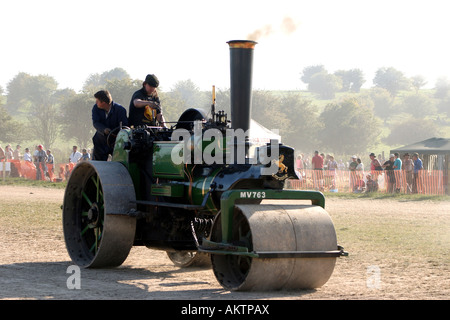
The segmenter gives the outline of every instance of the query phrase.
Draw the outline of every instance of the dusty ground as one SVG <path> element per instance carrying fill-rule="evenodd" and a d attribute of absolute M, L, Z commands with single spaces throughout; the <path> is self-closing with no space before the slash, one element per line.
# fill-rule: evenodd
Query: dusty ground
<path fill-rule="evenodd" d="M 81 289 L 69 289 L 67 284 L 72 274 L 67 272 L 72 263 L 66 251 L 62 232 L 60 207 L 63 199 L 63 190 L 24 187 L 0 186 L 2 206 L 0 218 L 0 299 L 203 299 L 302 299 L 450 299 L 450 202 L 377 200 L 359 199 L 345 200 L 333 198 L 327 199 L 326 207 L 335 224 L 339 243 L 350 253 L 349 257 L 339 258 L 332 276 L 324 286 L 316 290 L 263 292 L 228 292 L 218 284 L 211 269 L 179 269 L 173 265 L 164 252 L 134 246 L 126 262 L 120 268 L 99 270 L 80 269 Z M 16 216 L 11 208 L 20 203 L 20 210 L 27 212 Z M 379 226 L 374 230 L 367 231 L 368 226 Z M 391 227 L 388 236 L 382 232 Z M 23 215 L 30 217 L 23 222 Z"/>

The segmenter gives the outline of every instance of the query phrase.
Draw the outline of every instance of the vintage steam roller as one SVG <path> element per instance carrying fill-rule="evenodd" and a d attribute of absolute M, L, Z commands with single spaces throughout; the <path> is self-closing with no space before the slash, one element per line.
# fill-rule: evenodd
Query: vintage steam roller
<path fill-rule="evenodd" d="M 82 267 L 101 268 L 118 266 L 124 262 L 133 246 L 144 246 L 167 251 L 169 258 L 177 265 L 184 267 L 210 259 L 215 276 L 221 285 L 228 290 L 266 290 L 316 288 L 326 283 L 332 274 L 337 257 L 347 254 L 337 243 L 336 233 L 331 218 L 325 210 L 325 198 L 320 192 L 283 189 L 286 179 L 298 179 L 294 169 L 294 150 L 276 141 L 256 148 L 252 155 L 248 137 L 250 125 L 252 64 L 255 41 L 229 41 L 230 55 L 231 126 L 224 111 L 215 111 L 215 91 L 209 119 L 205 111 L 193 108 L 186 110 L 171 128 L 162 128 L 155 120 L 154 126 L 122 127 L 117 129 L 112 160 L 107 162 L 95 161 L 78 163 L 74 169 L 66 187 L 63 208 L 63 228 L 67 250 L 73 261 Z"/>

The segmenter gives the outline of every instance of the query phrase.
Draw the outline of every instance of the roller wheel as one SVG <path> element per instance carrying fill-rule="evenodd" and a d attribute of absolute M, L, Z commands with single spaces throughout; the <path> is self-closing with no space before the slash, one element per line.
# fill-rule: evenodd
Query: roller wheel
<path fill-rule="evenodd" d="M 192 251 L 168 251 L 167 254 L 169 258 L 176 266 L 181 268 L 194 267 L 206 267 L 211 266 L 210 258 L 208 254 L 200 252 Z"/>
<path fill-rule="evenodd" d="M 246 246 L 251 251 L 259 252 L 290 251 L 328 251 L 337 249 L 337 241 L 334 226 L 327 212 L 322 207 L 299 205 L 236 205 L 233 218 L 233 238 L 232 243 L 239 246 Z M 235 291 L 265 291 L 285 289 L 310 289 L 320 287 L 328 281 L 334 269 L 336 257 L 327 258 L 252 258 L 247 256 L 211 254 L 212 267 L 217 280 L 225 289 Z M 222 242 L 220 214 L 218 215 L 212 228 L 211 241 Z"/>
<path fill-rule="evenodd" d="M 137 219 L 124 215 L 136 206 L 131 201 L 135 201 L 135 190 L 130 176 L 126 168 L 120 162 L 90 161 L 80 163 L 73 169 L 65 191 L 63 209 L 63 228 L 66 245 L 69 255 L 76 264 L 83 267 L 114 267 L 122 264 L 128 255 L 133 244 Z"/>

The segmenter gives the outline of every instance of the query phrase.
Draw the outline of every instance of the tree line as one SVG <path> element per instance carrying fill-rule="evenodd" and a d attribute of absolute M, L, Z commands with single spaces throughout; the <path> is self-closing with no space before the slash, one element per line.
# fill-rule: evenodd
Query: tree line
<path fill-rule="evenodd" d="M 377 149 L 381 144 L 392 146 L 407 144 L 442 134 L 450 120 L 450 82 L 444 78 L 437 81 L 435 90 L 421 90 L 426 83 L 424 78 L 419 76 L 408 79 L 399 71 L 393 68 L 379 68 L 373 80 L 374 86 L 369 89 L 360 89 L 365 81 L 360 69 L 340 70 L 331 74 L 322 66 L 309 66 L 303 70 L 300 80 L 308 85 L 308 91 L 271 91 L 253 90 L 252 118 L 270 129 L 279 129 L 283 143 L 290 145 L 303 152 L 319 149 L 341 155 L 361 153 Z M 64 141 L 72 141 L 81 147 L 89 147 L 94 133 L 91 118 L 92 105 L 96 102 L 92 94 L 101 89 L 110 90 L 114 101 L 128 109 L 132 94 L 142 86 L 142 80 L 132 79 L 126 71 L 119 67 L 99 74 L 92 74 L 86 80 L 81 91 L 77 93 L 71 89 L 59 89 L 56 80 L 47 74 L 34 76 L 21 72 L 9 82 L 5 91 L 0 86 L 0 141 L 18 143 L 37 139 L 50 149 L 58 138 Z M 160 88 L 159 93 L 166 120 L 175 122 L 185 109 L 193 107 L 209 110 L 211 103 L 211 92 L 201 91 L 192 80 L 179 81 L 170 89 Z M 230 114 L 230 97 L 229 88 L 216 92 L 216 109 L 223 110 Z"/>

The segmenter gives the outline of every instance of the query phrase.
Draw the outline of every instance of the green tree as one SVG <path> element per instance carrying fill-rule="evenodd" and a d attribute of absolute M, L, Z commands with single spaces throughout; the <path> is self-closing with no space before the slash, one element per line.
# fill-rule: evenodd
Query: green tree
<path fill-rule="evenodd" d="M 12 142 L 12 141 L 20 143 L 26 137 L 25 135 L 26 131 L 22 130 L 22 125 L 17 121 L 13 119 L 6 108 L 4 103 L 5 99 L 3 93 L 3 89 L 0 85 L 0 141 L 7 142 Z"/>
<path fill-rule="evenodd" d="M 129 75 L 123 68 L 115 68 L 104 72 L 100 74 L 96 73 L 97 74 L 91 74 L 86 80 L 83 86 L 83 91 L 88 92 L 94 93 L 97 91 L 106 87 L 108 81 L 130 79 Z"/>
<path fill-rule="evenodd" d="M 25 114 L 28 119 L 27 131 L 36 139 L 41 141 L 47 147 L 51 147 L 55 141 L 60 129 L 60 125 L 58 119 L 59 107 L 55 101 L 54 94 L 56 93 L 58 84 L 53 77 L 46 75 L 31 76 L 25 73 L 19 73 L 15 78 L 8 83 L 8 94 L 7 99 L 8 109 L 16 110 L 16 114 Z"/>
<path fill-rule="evenodd" d="M 78 146 L 83 147 L 88 147 L 92 145 L 91 139 L 94 134 L 94 130 L 92 122 L 92 108 L 95 103 L 94 97 L 88 93 L 81 93 L 77 94 L 73 92 L 66 92 L 65 97 L 59 101 L 61 108 L 61 114 L 60 121 L 63 125 L 62 136 L 67 140 L 75 139 Z"/>
<path fill-rule="evenodd" d="M 367 151 L 370 148 L 378 143 L 379 139 L 380 129 L 379 124 L 370 108 L 360 104 L 357 99 L 348 98 L 339 103 L 332 103 L 328 104 L 320 115 L 319 119 L 323 126 L 319 133 L 319 138 L 321 142 L 321 146 L 326 149 L 331 150 L 337 154 L 350 154 Z"/>
<path fill-rule="evenodd" d="M 407 113 L 412 115 L 417 118 L 435 114 L 437 110 L 434 100 L 426 95 L 422 93 L 412 94 L 406 96 L 400 104 L 400 110 Z"/>
<path fill-rule="evenodd" d="M 5 103 L 6 97 L 4 95 L 4 90 L 2 86 L 0 86 L 0 106 L 3 106 Z"/>
<path fill-rule="evenodd" d="M 360 96 L 370 101 L 373 106 L 373 111 L 375 115 L 385 121 L 390 118 L 395 111 L 394 106 L 394 99 L 387 90 L 379 87 L 374 87 L 360 94 Z"/>
<path fill-rule="evenodd" d="M 34 76 L 29 79 L 29 88 L 26 97 L 30 104 L 28 116 L 29 124 L 29 128 L 36 138 L 43 142 L 45 148 L 51 148 L 60 132 L 60 123 L 58 120 L 59 106 L 55 97 L 58 85 L 55 79 L 47 75 L 37 75 L 39 76 Z"/>
<path fill-rule="evenodd" d="M 276 94 L 265 91 L 254 91 L 252 99 L 252 118 L 259 123 L 270 130 L 277 129 L 283 143 L 299 150 L 310 150 L 317 146 L 317 132 L 321 126 L 318 117 L 317 108 L 312 104 L 311 100 L 303 98 L 300 93 L 292 93 Z"/>
<path fill-rule="evenodd" d="M 416 75 L 411 78 L 411 85 L 415 90 L 417 94 L 421 88 L 427 84 L 427 82 L 424 76 L 420 75 Z"/>
<path fill-rule="evenodd" d="M 253 119 L 265 127 L 269 129 L 279 129 L 281 134 L 285 133 L 291 128 L 289 119 L 281 110 L 280 105 L 280 99 L 269 91 L 257 90 L 252 92 L 252 107 L 251 118 Z M 228 118 L 231 119 L 231 114 Z"/>
<path fill-rule="evenodd" d="M 17 127 L 11 116 L 9 114 L 4 105 L 0 105 L 0 124 L 1 122 L 0 131 L 0 141 L 6 142 L 11 141 L 17 141 L 15 131 Z"/>
<path fill-rule="evenodd" d="M 438 112 L 444 113 L 448 116 L 446 117 L 450 117 L 450 97 L 447 97 L 449 98 L 438 100 L 438 101 L 436 105 Z"/>
<path fill-rule="evenodd" d="M 314 150 L 319 143 L 317 136 L 318 131 L 323 127 L 319 120 L 319 114 L 315 105 L 313 105 L 311 100 L 305 98 L 299 93 L 286 93 L 281 98 L 280 105 L 278 111 L 284 114 L 285 118 L 287 118 L 289 123 L 289 128 L 281 128 L 282 139 L 283 143 L 291 146 L 298 150 L 303 150 L 305 151 Z"/>
<path fill-rule="evenodd" d="M 191 79 L 181 81 L 177 81 L 169 92 L 161 92 L 160 97 L 161 103 L 166 120 L 171 121 L 177 121 L 182 112 L 189 108 L 198 108 L 203 110 L 208 113 L 212 102 L 210 99 L 210 92 L 201 92 L 197 86 Z"/>
<path fill-rule="evenodd" d="M 130 78 L 119 79 L 115 79 L 107 80 L 105 86 L 105 87 L 111 94 L 113 101 L 123 106 L 129 113 L 129 106 L 133 93 L 138 90 L 142 87 L 142 81 L 138 80 L 133 80 Z"/>
<path fill-rule="evenodd" d="M 419 118 L 408 117 L 409 118 L 400 122 L 396 122 L 392 125 L 391 129 L 391 133 L 384 140 L 385 143 L 392 145 L 405 145 L 424 140 L 430 138 L 435 137 L 440 135 L 440 131 L 434 120 Z"/>
<path fill-rule="evenodd" d="M 315 74 L 320 73 L 328 73 L 325 69 L 323 65 L 312 65 L 314 66 L 309 66 L 304 68 L 302 72 L 301 81 L 305 83 L 305 84 L 309 84 L 311 81 L 311 79 Z"/>
<path fill-rule="evenodd" d="M 197 86 L 192 80 L 188 79 L 189 80 L 179 81 L 173 85 L 171 89 L 171 93 L 177 95 L 184 103 L 186 108 L 190 108 L 194 107 L 199 108 L 204 108 L 208 103 L 205 95 L 201 92 Z"/>
<path fill-rule="evenodd" d="M 262 90 L 257 90 L 252 92 L 252 107 L 251 118 L 270 130 L 278 130 L 278 133 L 281 137 L 282 142 L 287 136 L 292 136 L 295 128 L 292 125 L 290 118 L 282 108 L 280 97 L 270 92 Z M 228 118 L 231 119 L 231 114 Z"/>
<path fill-rule="evenodd" d="M 335 75 L 324 72 L 319 72 L 312 76 L 308 85 L 308 90 L 314 93 L 318 94 L 321 99 L 331 99 L 335 98 L 335 94 L 342 88 L 342 82 L 341 78 Z"/>
<path fill-rule="evenodd" d="M 352 69 L 348 70 L 339 70 L 334 73 L 334 75 L 338 76 L 342 81 L 342 87 L 341 91 L 347 92 L 348 91 L 354 92 L 356 93 L 360 92 L 360 88 L 361 88 L 365 81 L 363 73 L 360 69 Z"/>
<path fill-rule="evenodd" d="M 375 86 L 383 88 L 390 92 L 390 93 L 394 98 L 400 90 L 408 90 L 411 84 L 409 79 L 405 77 L 402 72 L 392 67 L 387 68 L 382 68 L 378 69 L 374 78 L 373 82 Z"/>
<path fill-rule="evenodd" d="M 445 77 L 441 77 L 437 79 L 435 86 L 435 98 L 441 99 L 445 99 L 449 97 L 450 97 L 450 81 Z"/>
<path fill-rule="evenodd" d="M 163 112 L 166 122 L 170 122 L 171 125 L 174 125 L 181 115 L 183 111 L 187 109 L 187 106 L 185 102 L 181 97 L 180 93 L 170 92 L 160 92 L 159 95 Z"/>
<path fill-rule="evenodd" d="M 30 88 L 30 81 L 32 77 L 29 73 L 19 72 L 7 85 L 7 100 L 6 107 L 11 115 L 17 115 L 21 113 L 25 113 L 29 105 L 29 102 L 26 96 Z"/>

